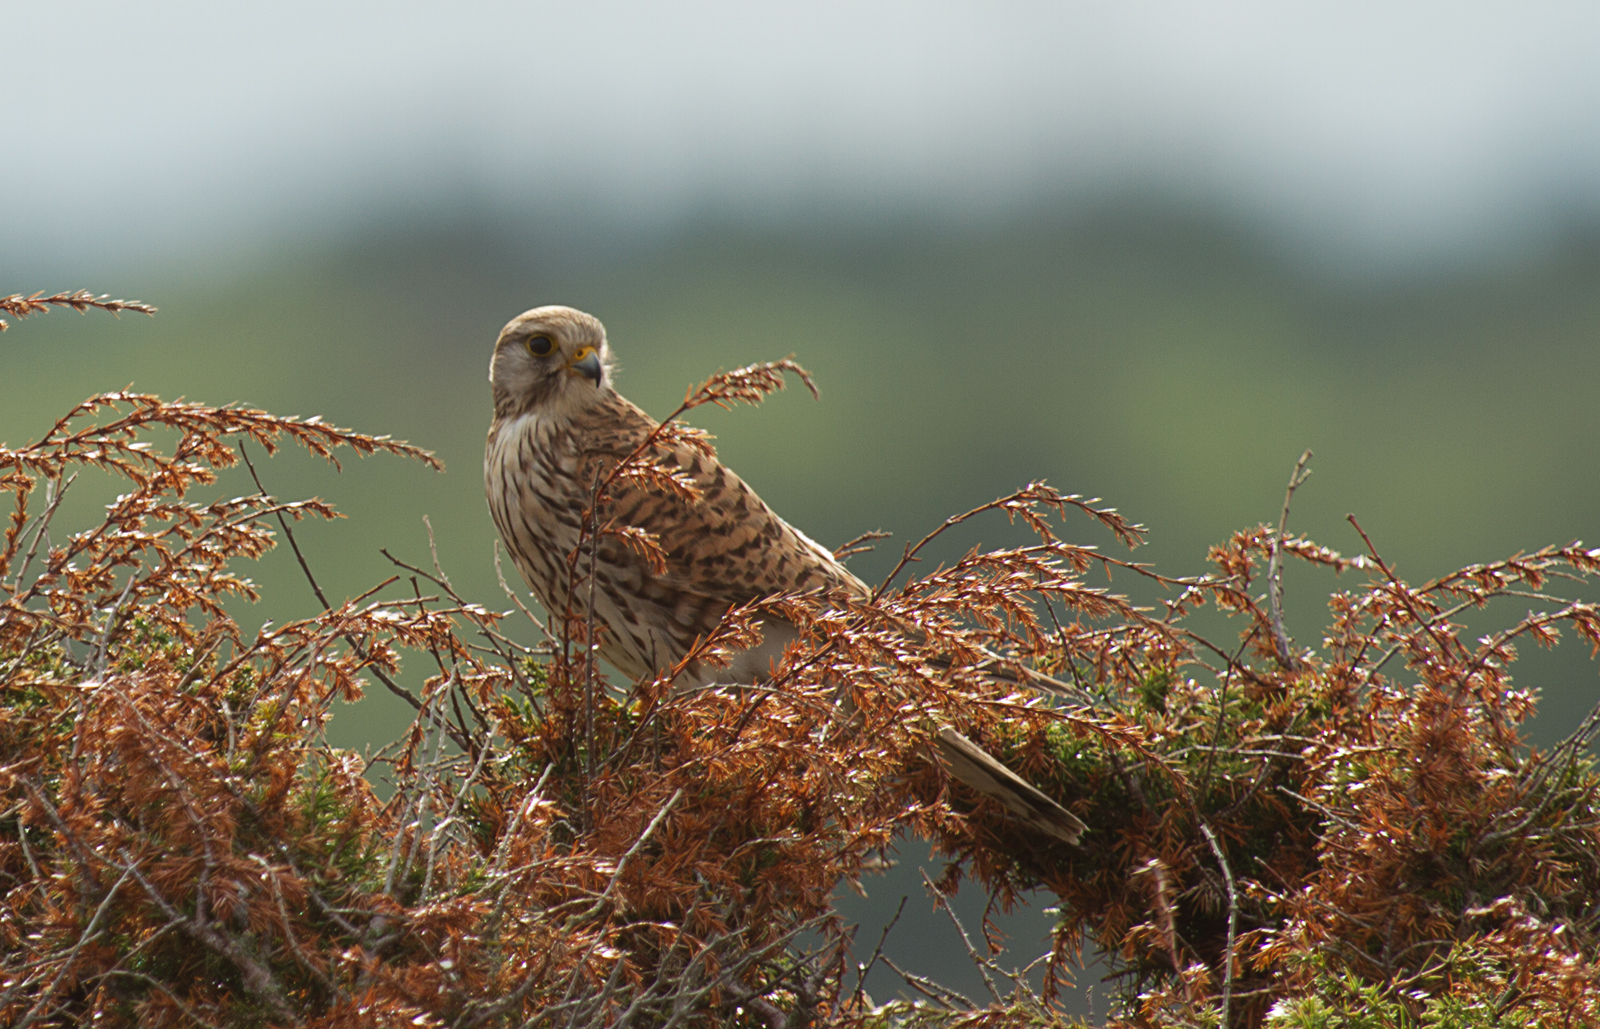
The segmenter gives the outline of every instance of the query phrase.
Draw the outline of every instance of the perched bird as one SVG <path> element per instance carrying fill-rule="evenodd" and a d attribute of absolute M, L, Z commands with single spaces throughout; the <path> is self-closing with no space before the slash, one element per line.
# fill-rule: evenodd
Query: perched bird
<path fill-rule="evenodd" d="M 712 632 L 730 607 L 764 597 L 810 591 L 841 591 L 864 599 L 871 591 L 827 550 L 781 519 L 731 469 L 685 445 L 670 449 L 671 459 L 698 488 L 695 499 L 626 482 L 613 482 L 607 517 L 653 534 L 665 555 L 664 571 L 618 538 L 606 538 L 595 549 L 592 586 L 586 553 L 581 577 L 575 577 L 568 559 L 581 544 L 584 515 L 592 499 L 596 461 L 618 461 L 635 452 L 659 423 L 614 390 L 611 381 L 611 356 L 604 327 L 597 318 L 565 306 L 545 306 L 522 313 L 501 330 L 490 365 L 495 415 L 485 445 L 485 488 L 493 520 L 519 571 L 545 609 L 555 615 L 569 608 L 586 613 L 592 596 L 594 618 L 601 626 L 599 655 L 631 679 L 676 665 L 698 639 Z M 956 731 L 946 728 L 937 735 L 939 753 L 953 776 L 1048 835 L 1073 843 L 1085 827 L 1076 817 Z M 797 631 L 792 624 L 770 617 L 761 622 L 763 641 L 723 668 L 689 668 L 685 677 L 698 683 L 754 684 L 765 678 Z"/>

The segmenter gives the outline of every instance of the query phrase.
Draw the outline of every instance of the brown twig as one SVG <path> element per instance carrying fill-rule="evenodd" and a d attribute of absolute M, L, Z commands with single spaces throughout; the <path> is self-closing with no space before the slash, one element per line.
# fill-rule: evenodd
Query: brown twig
<path fill-rule="evenodd" d="M 1286 490 L 1278 527 L 1274 534 L 1267 575 L 1269 608 L 1271 613 L 1273 638 L 1277 662 L 1282 670 L 1289 672 L 1296 670 L 1296 662 L 1292 653 L 1290 640 L 1285 628 L 1282 607 L 1282 554 L 1285 529 L 1294 493 L 1310 474 L 1310 469 L 1306 467 L 1313 454 L 1308 448 L 1300 457 L 1291 473 Z"/>
<path fill-rule="evenodd" d="M 157 308 L 144 302 L 110 299 L 108 295 L 96 295 L 87 290 L 79 289 L 45 296 L 42 291 L 30 295 L 16 294 L 0 297 L 0 312 L 21 319 L 36 313 L 44 313 L 54 306 L 70 307 L 82 314 L 91 309 L 103 310 L 117 316 L 124 311 L 132 311 L 152 316 L 157 313 Z M 5 331 L 10 325 L 0 318 L 0 331 Z"/>

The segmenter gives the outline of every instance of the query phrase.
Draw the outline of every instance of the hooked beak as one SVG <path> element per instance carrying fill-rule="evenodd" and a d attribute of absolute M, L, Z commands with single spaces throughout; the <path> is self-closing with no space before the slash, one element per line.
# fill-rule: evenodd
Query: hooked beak
<path fill-rule="evenodd" d="M 603 370 L 597 350 L 591 346 L 585 346 L 579 350 L 567 364 L 568 373 L 582 376 L 592 381 L 597 388 L 601 383 Z"/>

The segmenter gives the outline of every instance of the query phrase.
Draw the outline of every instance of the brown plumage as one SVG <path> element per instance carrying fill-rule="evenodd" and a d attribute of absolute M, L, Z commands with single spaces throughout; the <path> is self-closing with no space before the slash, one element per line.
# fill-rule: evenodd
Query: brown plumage
<path fill-rule="evenodd" d="M 838 589 L 865 598 L 869 589 L 826 550 L 780 518 L 737 475 L 712 458 L 683 445 L 670 452 L 680 471 L 698 487 L 696 500 L 618 480 L 611 485 L 608 517 L 654 534 L 665 554 L 665 570 L 653 569 L 646 557 L 613 537 L 601 542 L 594 564 L 594 616 L 607 630 L 600 634 L 600 655 L 629 678 L 639 678 L 675 664 L 698 638 L 711 632 L 732 605 L 782 593 Z M 560 613 L 569 606 L 570 565 L 595 480 L 595 469 L 629 456 L 659 424 L 612 388 L 610 352 L 603 325 L 591 315 L 562 306 L 531 309 L 511 321 L 500 334 L 490 368 L 495 413 L 486 444 L 484 485 L 497 529 L 522 575 L 547 611 Z M 1073 843 L 1084 826 L 1072 815 L 954 730 L 943 729 L 935 741 L 952 775 L 1044 832 Z M 736 657 L 729 669 L 689 669 L 693 680 L 752 684 L 763 678 L 797 632 L 789 623 L 769 618 L 762 623 L 763 644 Z M 591 589 L 586 577 L 573 609 L 586 611 Z"/>

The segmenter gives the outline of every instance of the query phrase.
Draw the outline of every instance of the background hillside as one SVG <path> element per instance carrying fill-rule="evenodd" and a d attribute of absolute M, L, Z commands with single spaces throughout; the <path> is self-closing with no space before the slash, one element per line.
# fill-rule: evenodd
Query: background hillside
<path fill-rule="evenodd" d="M 348 463 L 341 475 L 294 457 L 269 467 L 270 489 L 334 497 L 351 519 L 305 534 L 327 589 L 343 597 L 388 573 L 378 547 L 420 553 L 428 514 L 453 578 L 493 602 L 492 531 L 480 493 L 481 441 L 487 422 L 486 358 L 499 325 L 527 306 L 558 301 L 594 311 L 608 324 L 627 395 L 660 416 L 690 384 L 717 369 L 793 353 L 818 376 L 823 401 L 788 392 L 758 411 L 703 413 L 725 457 L 785 516 L 830 546 L 875 528 L 913 539 L 947 516 L 1037 477 L 1068 491 L 1105 497 L 1153 530 L 1140 558 L 1182 574 L 1202 570 L 1205 548 L 1236 528 L 1275 518 L 1287 472 L 1302 448 L 1315 450 L 1314 473 L 1292 521 L 1329 547 L 1359 549 L 1344 514 L 1354 512 L 1389 558 L 1414 580 L 1546 542 L 1595 537 L 1600 498 L 1594 399 L 1600 392 L 1600 246 L 1580 227 L 1535 256 L 1456 272 L 1362 280 L 1313 276 L 1223 220 L 1130 202 L 1110 211 L 1041 210 L 1036 217 L 961 231 L 903 224 L 748 229 L 710 223 L 688 226 L 644 245 L 502 220 L 394 229 L 306 252 L 284 252 L 248 271 L 213 277 L 140 272 L 120 291 L 160 302 L 162 314 L 116 324 L 57 312 L 4 337 L 7 387 L 0 437 L 32 439 L 77 398 L 122 386 L 216 402 L 236 401 L 393 434 L 437 451 L 448 467 L 443 475 L 381 459 Z M 287 553 L 270 556 L 259 571 L 270 597 L 250 619 L 295 617 L 312 601 Z M 1591 673 L 1549 666 L 1543 719 L 1566 724 L 1593 703 Z M 1296 569 L 1288 583 L 1295 630 L 1311 639 L 1333 580 Z M 403 713 L 375 699 L 337 727 L 351 743 L 390 732 Z M 888 568 L 887 549 L 854 560 L 867 578 Z M 1003 524 L 977 530 L 990 543 L 1008 537 Z"/>

